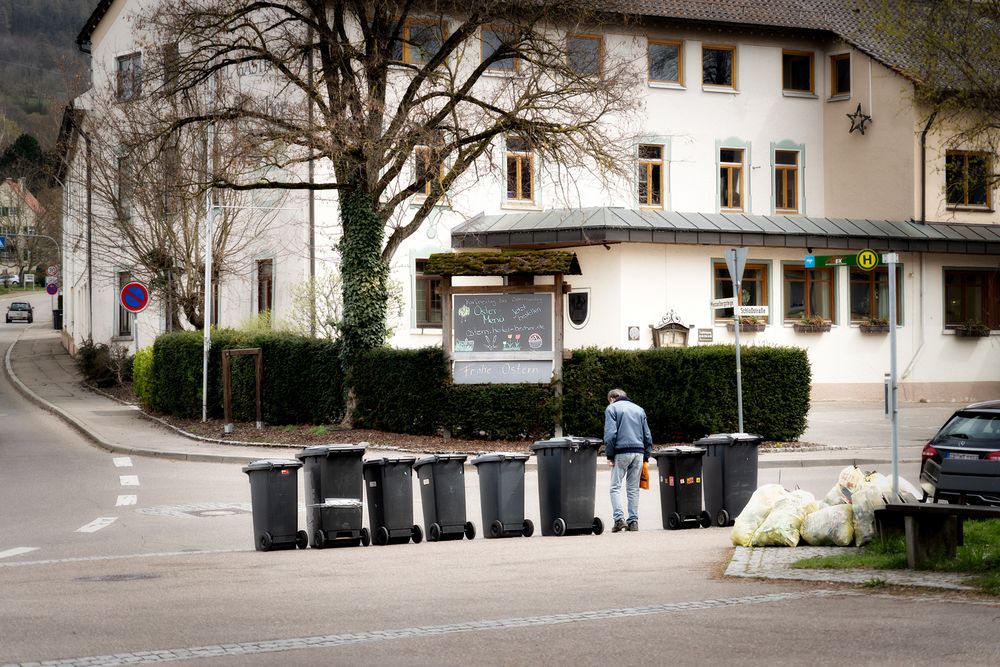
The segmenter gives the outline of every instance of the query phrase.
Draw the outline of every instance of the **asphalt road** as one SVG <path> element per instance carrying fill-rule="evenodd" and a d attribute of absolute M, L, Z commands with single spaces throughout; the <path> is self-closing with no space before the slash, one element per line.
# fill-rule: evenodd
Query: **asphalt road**
<path fill-rule="evenodd" d="M 26 401 L 0 376 L 0 664 L 65 660 L 65 664 L 115 664 L 184 660 L 203 665 L 336 664 L 424 665 L 531 664 L 767 664 L 994 665 L 1000 663 L 997 604 L 951 595 L 892 593 L 798 583 L 722 579 L 731 552 L 728 529 L 661 530 L 657 490 L 642 493 L 640 532 L 591 536 L 482 539 L 477 477 L 466 476 L 469 513 L 481 536 L 471 541 L 263 553 L 254 551 L 248 479 L 236 465 L 118 457 L 92 447 L 54 418 Z M 760 482 L 776 481 L 824 495 L 836 478 L 837 468 L 774 468 L 761 471 Z M 598 473 L 596 514 L 610 523 L 606 468 Z M 537 478 L 533 470 L 526 478 L 526 513 L 538 520 Z M 1 353 L 24 325 L 8 325 L 0 331 Z M 415 490 L 415 515 L 420 523 L 419 493 Z"/>

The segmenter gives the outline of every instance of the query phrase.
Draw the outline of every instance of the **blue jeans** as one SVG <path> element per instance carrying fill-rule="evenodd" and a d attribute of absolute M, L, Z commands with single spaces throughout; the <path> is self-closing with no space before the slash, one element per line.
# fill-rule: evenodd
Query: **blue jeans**
<path fill-rule="evenodd" d="M 638 518 L 639 484 L 643 462 L 643 454 L 639 453 L 616 454 L 611 475 L 610 494 L 613 511 L 613 520 L 617 521 L 625 518 L 621 502 L 621 488 L 623 476 L 625 478 L 628 513 L 627 523 L 637 522 Z"/>

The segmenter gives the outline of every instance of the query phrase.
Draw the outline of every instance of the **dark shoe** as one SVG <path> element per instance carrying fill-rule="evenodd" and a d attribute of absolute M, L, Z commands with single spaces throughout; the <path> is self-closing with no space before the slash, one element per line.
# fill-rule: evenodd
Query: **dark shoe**
<path fill-rule="evenodd" d="M 628 523 L 627 527 L 628 531 L 632 532 L 637 531 L 639 530 L 637 521 L 633 522 Z"/>
<path fill-rule="evenodd" d="M 622 519 L 617 519 L 612 529 L 612 532 L 620 532 L 626 529 L 627 526 L 625 521 Z"/>

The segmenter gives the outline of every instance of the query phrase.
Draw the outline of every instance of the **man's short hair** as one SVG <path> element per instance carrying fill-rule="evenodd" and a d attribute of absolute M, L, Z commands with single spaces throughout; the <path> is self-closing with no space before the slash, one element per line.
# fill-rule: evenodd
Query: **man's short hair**
<path fill-rule="evenodd" d="M 626 392 L 620 389 L 615 388 L 609 391 L 608 395 L 608 399 L 612 401 L 616 401 L 623 398 L 628 398 Z"/>

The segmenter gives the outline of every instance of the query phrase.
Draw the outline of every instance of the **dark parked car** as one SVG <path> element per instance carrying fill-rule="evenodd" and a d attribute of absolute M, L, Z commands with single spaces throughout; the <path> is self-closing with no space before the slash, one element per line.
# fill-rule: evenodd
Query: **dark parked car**
<path fill-rule="evenodd" d="M 15 301 L 10 304 L 6 317 L 6 322 L 10 323 L 14 321 L 23 321 L 29 323 L 33 323 L 33 308 L 30 303 L 26 302 Z"/>
<path fill-rule="evenodd" d="M 944 460 L 989 460 L 1000 461 L 1000 400 L 972 404 L 956 411 L 934 437 L 923 447 L 920 481 L 925 492 L 932 494 L 940 467 Z"/>

